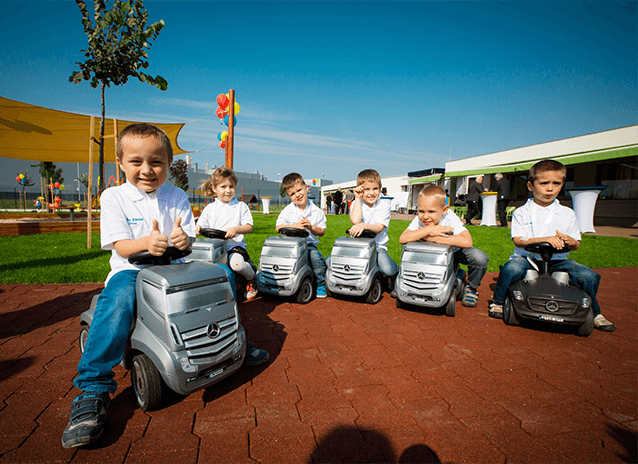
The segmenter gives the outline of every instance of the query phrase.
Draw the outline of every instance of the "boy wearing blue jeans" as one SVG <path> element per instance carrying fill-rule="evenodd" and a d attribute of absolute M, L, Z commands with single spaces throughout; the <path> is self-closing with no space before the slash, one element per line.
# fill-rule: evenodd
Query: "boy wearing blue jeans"
<path fill-rule="evenodd" d="M 527 258 L 541 261 L 540 257 L 523 249 L 527 244 L 547 242 L 560 251 L 566 244 L 574 251 L 580 246 L 581 237 L 574 211 L 560 204 L 556 198 L 564 185 L 566 173 L 565 166 L 554 160 L 543 160 L 532 166 L 529 172 L 527 187 L 533 194 L 533 198 L 528 200 L 526 204 L 515 210 L 512 220 L 511 237 L 516 247 L 514 253 L 506 264 L 501 267 L 492 302 L 489 308 L 489 316 L 497 318 L 503 318 L 502 306 L 505 299 L 507 290 L 512 283 L 522 279 L 527 271 L 533 268 Z M 585 266 L 577 263 L 567 257 L 568 253 L 558 253 L 553 255 L 549 265 L 549 272 L 563 271 L 568 273 L 572 283 L 583 290 L 591 297 L 595 328 L 602 331 L 615 331 L 615 326 L 604 318 L 596 298 L 601 276 Z"/>
<path fill-rule="evenodd" d="M 117 146 L 117 160 L 126 177 L 126 184 L 105 190 L 101 198 L 100 232 L 102 248 L 113 252 L 110 261 L 111 271 L 107 277 L 105 287 L 98 300 L 93 321 L 78 368 L 78 375 L 73 384 L 82 391 L 72 402 L 70 419 L 62 435 L 62 446 L 69 448 L 87 445 L 97 440 L 103 434 L 105 414 L 110 403 L 110 394 L 115 393 L 117 386 L 112 368 L 122 360 L 134 315 L 136 277 L 141 267 L 128 263 L 129 256 L 142 251 L 161 257 L 170 244 L 181 250 L 188 247 L 195 236 L 195 226 L 187 194 L 179 188 L 164 185 L 173 156 L 170 140 L 160 128 L 146 124 L 134 124 L 125 128 L 119 136 Z"/>
<path fill-rule="evenodd" d="M 400 269 L 387 252 L 387 244 L 389 240 L 387 230 L 389 226 L 391 209 L 390 201 L 380 199 L 381 189 L 381 178 L 378 172 L 372 169 L 368 169 L 360 172 L 357 177 L 357 186 L 354 190 L 355 199 L 351 205 L 350 219 L 353 225 L 350 229 L 350 235 L 357 237 L 361 235 L 365 229 L 369 229 L 377 234 L 375 238 L 377 246 L 377 263 L 382 274 L 389 279 L 388 288 L 391 292 L 394 287 L 394 280 Z"/>
<path fill-rule="evenodd" d="M 418 202 L 418 214 L 399 238 L 401 244 L 422 240 L 451 246 L 454 250 L 454 259 L 456 263 L 461 263 L 468 266 L 468 284 L 465 288 L 462 300 L 462 306 L 473 307 L 477 306 L 478 296 L 478 289 L 487 270 L 489 259 L 484 252 L 474 247 L 471 235 L 456 214 L 446 205 L 447 195 L 443 189 L 433 184 L 419 191 Z"/>
<path fill-rule="evenodd" d="M 284 227 L 293 227 L 307 230 L 310 234 L 307 238 L 310 264 L 316 278 L 317 289 L 316 298 L 327 298 L 325 284 L 326 264 L 323 257 L 317 248 L 319 241 L 317 237 L 325 235 L 326 219 L 324 212 L 312 202 L 308 201 L 308 187 L 301 175 L 297 173 L 289 173 L 282 180 L 282 187 L 292 202 L 282 210 L 276 221 L 276 228 L 277 232 Z"/>

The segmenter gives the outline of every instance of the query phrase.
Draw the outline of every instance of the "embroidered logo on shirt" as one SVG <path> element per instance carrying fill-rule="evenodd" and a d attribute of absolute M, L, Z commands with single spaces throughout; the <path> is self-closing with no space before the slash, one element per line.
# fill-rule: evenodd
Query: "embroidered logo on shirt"
<path fill-rule="evenodd" d="M 130 226 L 135 226 L 143 222 L 144 220 L 144 218 L 126 218 L 129 225 Z"/>

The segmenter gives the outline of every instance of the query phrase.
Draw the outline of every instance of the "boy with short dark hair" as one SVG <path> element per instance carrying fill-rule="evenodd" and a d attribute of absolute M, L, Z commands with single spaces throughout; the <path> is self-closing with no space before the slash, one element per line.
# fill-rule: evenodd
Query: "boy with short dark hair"
<path fill-rule="evenodd" d="M 101 437 L 104 427 L 104 418 L 110 402 L 109 393 L 115 393 L 117 386 L 112 368 L 122 360 L 134 315 L 136 277 L 141 267 L 129 263 L 127 257 L 144 250 L 156 256 L 161 256 L 170 244 L 182 250 L 188 247 L 195 236 L 195 227 L 188 197 L 182 189 L 165 185 L 173 154 L 170 141 L 162 130 L 149 124 L 134 124 L 125 128 L 119 136 L 117 146 L 117 162 L 126 175 L 126 183 L 106 190 L 101 197 L 100 231 L 102 248 L 113 252 L 110 261 L 111 271 L 107 277 L 105 288 L 99 298 L 74 385 L 82 391 L 72 402 L 70 419 L 63 433 L 62 444 L 66 448 L 88 445 Z"/>
<path fill-rule="evenodd" d="M 512 217 L 511 236 L 516 247 L 514 253 L 506 264 L 501 267 L 492 302 L 489 308 L 489 316 L 497 318 L 503 318 L 502 306 L 505 299 L 507 290 L 512 283 L 521 279 L 532 267 L 527 258 L 534 258 L 540 261 L 540 257 L 524 250 L 525 246 L 533 243 L 548 242 L 558 251 L 568 244 L 571 250 L 579 249 L 581 237 L 574 211 L 568 207 L 562 206 L 556 198 L 564 185 L 566 174 L 566 167 L 556 160 L 543 160 L 532 166 L 529 172 L 527 187 L 533 194 L 533 198 L 529 199 L 525 205 L 516 209 Z M 614 331 L 616 327 L 602 316 L 596 296 L 601 276 L 590 269 L 567 258 L 568 253 L 558 253 L 553 255 L 549 265 L 549 272 L 562 271 L 568 273 L 573 284 L 585 291 L 592 299 L 592 307 L 594 314 L 594 328 L 603 331 Z"/>
<path fill-rule="evenodd" d="M 307 238 L 310 265 L 315 275 L 317 287 L 316 298 L 327 298 L 325 284 L 326 262 L 317 248 L 319 241 L 317 237 L 325 235 L 326 219 L 324 212 L 312 202 L 308 200 L 308 187 L 301 175 L 297 173 L 289 173 L 282 180 L 282 187 L 286 192 L 291 201 L 281 212 L 276 221 L 276 231 L 284 227 L 294 227 L 307 230 L 310 234 Z"/>
<path fill-rule="evenodd" d="M 474 247 L 471 235 L 461 221 L 446 203 L 447 195 L 443 189 L 433 184 L 419 191 L 418 202 L 418 214 L 399 238 L 401 244 L 422 240 L 448 245 L 454 248 L 454 258 L 455 262 L 468 265 L 468 283 L 465 288 L 462 300 L 462 305 L 468 307 L 477 307 L 478 295 L 478 289 L 487 270 L 489 259 L 484 252 Z"/>
<path fill-rule="evenodd" d="M 353 191 L 355 196 L 350 213 L 350 218 L 353 225 L 350 229 L 350 234 L 355 237 L 359 236 L 367 229 L 371 230 L 377 234 L 375 238 L 377 246 L 377 263 L 381 272 L 388 280 L 388 289 L 391 293 L 394 288 L 394 280 L 400 269 L 387 252 L 387 242 L 389 241 L 387 231 L 390 222 L 391 206 L 390 201 L 380 199 L 382 186 L 380 174 L 371 168 L 360 172 L 357 177 L 357 186 Z"/>

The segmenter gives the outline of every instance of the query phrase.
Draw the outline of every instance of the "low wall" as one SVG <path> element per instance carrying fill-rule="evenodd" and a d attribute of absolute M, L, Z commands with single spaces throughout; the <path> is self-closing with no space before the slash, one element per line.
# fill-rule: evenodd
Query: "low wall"
<path fill-rule="evenodd" d="M 42 234 L 61 233 L 77 233 L 86 232 L 87 228 L 87 222 L 86 221 L 27 221 L 5 222 L 0 222 L 0 236 L 12 236 Z M 100 222 L 92 220 L 92 232 L 100 232 Z"/>

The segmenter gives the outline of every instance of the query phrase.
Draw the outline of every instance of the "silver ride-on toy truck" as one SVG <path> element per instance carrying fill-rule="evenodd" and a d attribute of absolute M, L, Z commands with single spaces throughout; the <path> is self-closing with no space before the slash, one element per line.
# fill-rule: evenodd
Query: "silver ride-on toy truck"
<path fill-rule="evenodd" d="M 181 251 L 174 247 L 168 247 L 163 256 L 157 258 L 146 251 L 129 256 L 129 262 L 141 265 L 151 265 L 139 271 L 136 282 L 136 314 L 122 362 L 123 367 L 130 369 L 133 388 L 140 408 L 147 411 L 156 408 L 161 404 L 163 385 L 167 386 L 176 393 L 183 395 L 208 387 L 232 374 L 240 368 L 244 360 L 246 348 L 245 332 L 240 323 L 238 310 L 226 272 L 220 266 L 207 262 L 189 262 L 181 264 L 171 264 L 172 260 L 186 256 L 191 252 L 189 248 Z M 84 350 L 97 302 L 97 295 L 93 298 L 90 309 L 81 314 L 80 349 Z"/>
<path fill-rule="evenodd" d="M 406 244 L 402 250 L 400 269 L 395 283 L 396 297 L 396 307 L 401 308 L 408 304 L 430 308 L 442 308 L 448 317 L 454 317 L 456 313 L 456 301 L 461 298 L 465 285 L 465 271 L 455 264 L 453 248 L 447 245 L 421 241 Z"/>
<path fill-rule="evenodd" d="M 376 235 L 373 231 L 365 230 L 359 237 L 346 236 L 337 238 L 334 243 L 326 274 L 326 289 L 332 295 L 347 295 L 359 297 L 365 296 L 365 301 L 370 304 L 376 304 L 381 300 L 383 293 L 383 276 L 377 264 L 377 248 L 375 239 Z"/>
<path fill-rule="evenodd" d="M 542 261 L 539 266 L 535 261 L 528 258 L 534 269 L 528 271 L 522 279 L 509 286 L 503 306 L 503 318 L 506 325 L 517 326 L 524 320 L 546 322 L 563 325 L 576 326 L 578 336 L 589 336 L 593 332 L 594 320 L 591 297 L 581 289 L 570 284 L 569 275 L 565 272 L 558 272 L 548 273 L 549 262 L 554 253 L 563 253 L 569 251 L 569 247 L 565 246 L 562 250 L 557 250 L 548 243 L 544 242 L 524 246 L 526 251 L 540 254 Z"/>
<path fill-rule="evenodd" d="M 305 304 L 311 301 L 315 292 L 315 276 L 309 262 L 307 239 L 309 234 L 307 230 L 293 227 L 284 227 L 279 230 L 281 235 L 267 238 L 264 243 L 261 254 L 256 280 L 259 292 L 266 294 L 282 296 L 294 296 L 298 303 Z"/>
<path fill-rule="evenodd" d="M 227 244 L 225 238 L 226 232 L 222 230 L 209 228 L 202 228 L 198 234 L 208 238 L 196 240 L 191 246 L 192 251 L 188 260 L 192 260 L 228 265 Z"/>

